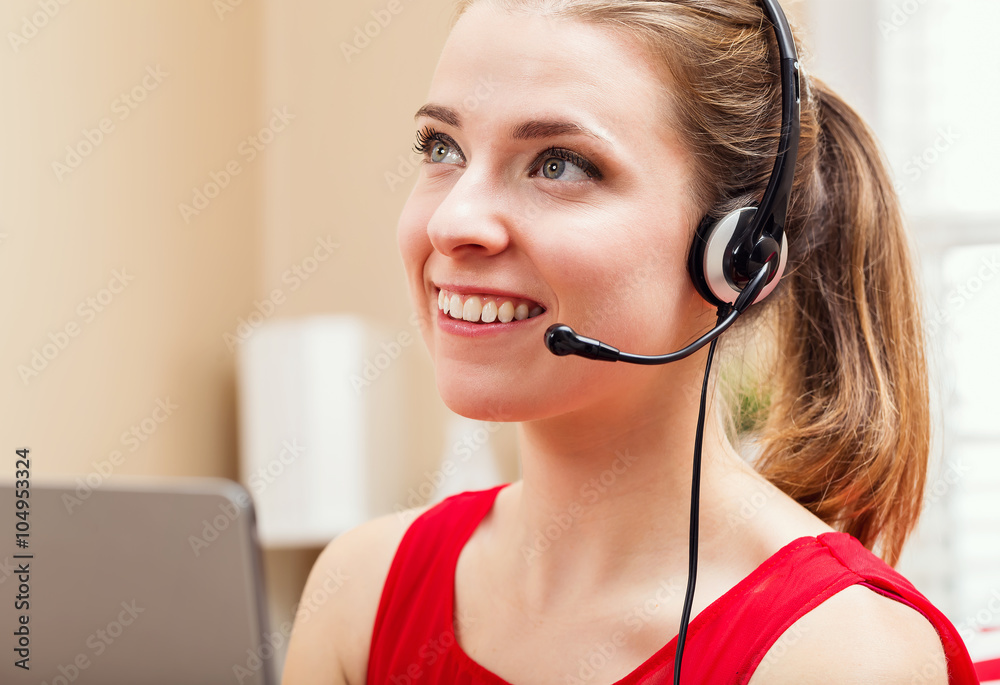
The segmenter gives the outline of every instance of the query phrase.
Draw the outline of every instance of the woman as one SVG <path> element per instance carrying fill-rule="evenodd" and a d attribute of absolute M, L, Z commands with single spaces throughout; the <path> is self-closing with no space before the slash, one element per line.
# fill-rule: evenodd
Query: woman
<path fill-rule="evenodd" d="M 687 524 L 698 399 L 708 350 L 666 366 L 640 367 L 553 356 L 541 342 L 547 327 L 559 321 L 630 352 L 656 354 L 682 347 L 713 326 L 716 310 L 698 294 L 687 272 L 688 252 L 699 221 L 760 200 L 774 161 L 781 115 L 774 37 L 758 3 L 749 0 L 462 0 L 417 123 L 424 166 L 399 221 L 399 240 L 414 306 L 428 317 L 422 331 L 434 361 L 438 390 L 451 410 L 471 418 L 517 422 L 523 478 L 515 483 L 452 497 L 436 506 L 376 519 L 335 539 L 318 559 L 303 596 L 309 596 L 335 571 L 348 581 L 294 630 L 284 683 L 634 684 L 670 682 L 688 569 Z M 786 274 L 766 303 L 750 308 L 739 327 L 774 332 L 776 368 L 764 377 L 771 400 L 767 421 L 755 435 L 753 469 L 728 440 L 722 407 L 711 404 L 703 451 L 698 579 L 682 669 L 685 683 L 975 683 L 965 651 L 952 625 L 862 544 L 893 564 L 919 513 L 928 450 L 928 400 L 918 307 L 898 203 L 872 136 L 854 112 L 817 80 L 803 76 L 801 141 L 786 231 L 789 248 Z"/>

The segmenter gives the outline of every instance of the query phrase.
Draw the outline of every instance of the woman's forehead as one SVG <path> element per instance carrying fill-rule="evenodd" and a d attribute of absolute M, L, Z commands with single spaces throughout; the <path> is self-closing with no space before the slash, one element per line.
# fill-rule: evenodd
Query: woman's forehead
<path fill-rule="evenodd" d="M 470 123 L 488 118 L 519 122 L 528 119 L 575 122 L 606 138 L 620 138 L 642 123 L 647 127 L 663 120 L 663 83 L 640 46 L 605 28 L 573 20 L 526 13 L 509 14 L 481 2 L 466 12 L 455 25 L 442 52 L 429 92 L 429 101 L 450 108 Z"/>

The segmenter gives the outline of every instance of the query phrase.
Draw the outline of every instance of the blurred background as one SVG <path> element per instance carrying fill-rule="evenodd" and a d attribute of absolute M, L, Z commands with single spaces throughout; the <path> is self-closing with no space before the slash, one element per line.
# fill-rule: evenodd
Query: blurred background
<path fill-rule="evenodd" d="M 451 0 L 8 0 L 0 6 L 0 94 L 0 374 L 0 447 L 31 447 L 33 476 L 66 476 L 94 489 L 120 476 L 221 476 L 243 482 L 257 502 L 273 625 L 290 619 L 309 570 L 324 543 L 343 530 L 374 516 L 439 499 L 449 493 L 519 478 L 513 428 L 457 418 L 442 405 L 408 295 L 395 239 L 396 221 L 416 175 L 412 114 L 423 103 L 452 12 Z M 832 84 L 871 122 L 881 139 L 905 205 L 924 279 L 927 331 L 932 347 L 936 448 L 925 514 L 900 567 L 970 638 L 1000 624 L 1000 406 L 993 394 L 1000 385 L 1000 211 L 997 207 L 998 96 L 1000 3 L 990 0 L 785 0 L 786 10 L 803 31 L 807 70 Z"/>

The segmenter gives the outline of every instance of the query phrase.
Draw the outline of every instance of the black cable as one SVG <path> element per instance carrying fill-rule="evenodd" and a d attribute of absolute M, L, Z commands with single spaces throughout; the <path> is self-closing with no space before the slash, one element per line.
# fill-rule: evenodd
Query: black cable
<path fill-rule="evenodd" d="M 718 339 L 712 340 L 709 347 L 701 395 L 694 450 L 691 492 L 689 545 L 689 566 L 687 587 L 675 652 L 674 685 L 680 685 L 682 659 L 688 625 L 693 603 L 697 572 L 700 484 L 702 453 L 707 392 L 711 367 Z M 730 305 L 724 305 L 718 309 L 718 320 L 720 324 L 730 313 Z"/>

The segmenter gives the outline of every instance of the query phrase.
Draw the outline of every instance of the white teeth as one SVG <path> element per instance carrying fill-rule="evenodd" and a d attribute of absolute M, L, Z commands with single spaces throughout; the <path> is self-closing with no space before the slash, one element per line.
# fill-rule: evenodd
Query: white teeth
<path fill-rule="evenodd" d="M 459 295 L 453 294 L 451 297 L 448 310 L 448 314 L 454 319 L 458 319 L 462 318 L 463 308 L 463 304 Z"/>
<path fill-rule="evenodd" d="M 470 322 L 479 322 L 482 311 L 482 302 L 480 298 L 476 296 L 472 296 L 467 299 L 464 305 L 463 312 L 463 320 Z"/>
<path fill-rule="evenodd" d="M 498 318 L 498 307 L 495 301 L 489 300 L 491 301 L 486 302 L 482 310 L 481 317 L 482 323 L 492 323 Z"/>
<path fill-rule="evenodd" d="M 541 306 L 523 301 L 515 302 L 511 300 L 489 295 L 482 296 L 476 295 L 469 296 L 463 301 L 463 296 L 443 290 L 439 290 L 438 297 L 438 306 L 441 311 L 453 319 L 459 319 L 474 323 L 483 323 L 488 324 L 497 321 L 501 323 L 508 323 L 516 319 L 520 321 L 540 315 L 545 311 Z"/>
<path fill-rule="evenodd" d="M 503 323 L 509 323 L 514 317 L 515 310 L 513 304 L 509 301 L 504 301 L 500 306 L 498 310 L 498 319 Z"/>

